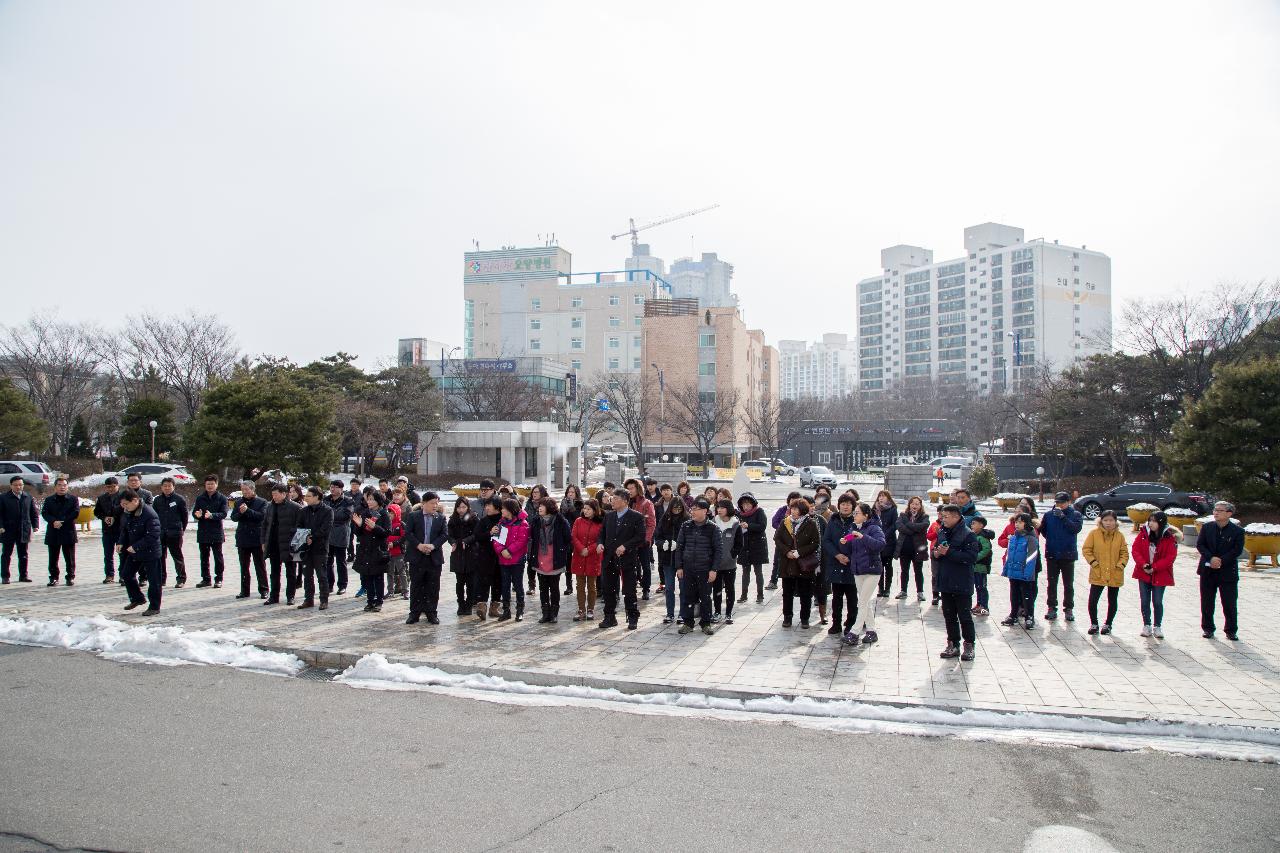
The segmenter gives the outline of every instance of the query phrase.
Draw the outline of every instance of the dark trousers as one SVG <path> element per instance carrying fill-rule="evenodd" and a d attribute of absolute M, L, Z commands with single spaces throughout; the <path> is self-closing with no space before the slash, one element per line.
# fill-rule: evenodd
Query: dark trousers
<path fill-rule="evenodd" d="M 724 601 L 723 613 L 727 617 L 731 617 L 734 603 L 736 568 L 720 569 L 713 584 L 713 606 L 716 613 L 722 613 L 722 597 Z"/>
<path fill-rule="evenodd" d="M 757 598 L 761 598 L 763 594 L 764 583 L 763 576 L 763 564 L 757 564 L 755 565 L 746 565 L 742 566 L 742 576 L 741 599 L 744 600 L 747 598 L 751 583 L 752 575 L 754 571 Z"/>
<path fill-rule="evenodd" d="M 51 543 L 47 544 L 48 554 L 48 571 L 50 581 L 55 582 L 59 581 L 59 559 L 60 555 L 65 564 L 67 580 L 74 580 L 76 565 L 76 542 L 64 542 L 62 543 Z"/>
<path fill-rule="evenodd" d="M 10 566 L 13 553 L 16 549 L 18 559 L 18 572 L 19 578 L 26 578 L 28 574 L 28 542 L 5 541 L 0 549 L 0 578 L 6 581 L 10 579 Z"/>
<path fill-rule="evenodd" d="M 974 577 L 977 605 L 984 609 L 989 609 L 988 573 L 979 572 L 975 572 Z"/>
<path fill-rule="evenodd" d="M 772 569 L 769 584 L 772 585 L 776 585 L 779 579 L 779 555 L 777 550 L 775 549 L 772 560 Z"/>
<path fill-rule="evenodd" d="M 361 581 L 366 591 L 366 598 L 367 606 L 373 606 L 380 607 L 385 601 L 385 585 L 386 575 L 383 571 L 373 575 L 361 575 Z"/>
<path fill-rule="evenodd" d="M 485 603 L 489 600 L 491 588 L 494 593 L 498 593 L 497 584 L 494 580 L 494 570 L 491 565 L 478 563 L 471 568 L 471 575 L 468 585 L 468 591 L 469 595 L 467 604 L 472 607 L 478 604 Z"/>
<path fill-rule="evenodd" d="M 893 554 L 887 550 L 880 555 L 882 566 L 882 571 L 878 587 L 878 594 L 882 596 L 887 596 L 891 592 L 894 577 Z"/>
<path fill-rule="evenodd" d="M 102 543 L 104 559 L 104 577 L 110 579 L 115 577 L 116 569 L 116 556 L 115 547 L 116 537 L 107 533 L 107 528 L 104 527 L 104 532 L 102 538 Z"/>
<path fill-rule="evenodd" d="M 512 589 L 515 593 L 517 611 L 523 613 L 525 602 L 525 591 L 523 584 L 521 565 L 500 565 L 501 580 L 499 585 L 504 612 L 511 612 Z"/>
<path fill-rule="evenodd" d="M 640 617 L 636 590 L 639 568 L 637 564 L 627 563 L 620 565 L 615 561 L 603 567 L 601 578 L 605 617 L 615 616 L 620 593 L 623 598 L 628 621 L 636 621 Z"/>
<path fill-rule="evenodd" d="M 221 582 L 224 576 L 224 569 L 223 542 L 198 543 L 201 575 L 202 582 L 210 582 L 210 557 L 212 556 L 215 573 L 212 579 Z M 242 590 L 247 593 L 247 583 Z M 243 566 L 244 559 L 242 555 L 241 560 Z"/>
<path fill-rule="evenodd" d="M 560 598 L 559 575 L 538 574 L 537 579 L 541 606 L 544 616 L 558 617 Z"/>
<path fill-rule="evenodd" d="M 1091 584 L 1088 601 L 1088 609 L 1091 625 L 1099 625 L 1098 604 L 1104 589 L 1106 590 L 1108 602 L 1106 625 L 1111 626 L 1117 611 L 1119 587 L 1104 586 Z"/>
<path fill-rule="evenodd" d="M 161 533 L 161 556 L 160 560 L 162 584 L 167 583 L 167 556 L 172 556 L 175 567 L 175 575 L 177 583 L 185 583 L 186 579 L 185 559 L 182 550 L 184 537 L 182 533 Z"/>
<path fill-rule="evenodd" d="M 281 573 L 283 568 L 287 600 L 292 600 L 300 584 L 298 564 L 288 559 L 278 552 L 274 551 L 269 555 L 270 569 L 270 588 L 268 601 L 279 601 L 281 588 Z"/>
<path fill-rule="evenodd" d="M 805 623 L 809 622 L 813 593 L 813 579 L 806 577 L 789 577 L 782 579 L 783 605 L 783 615 L 786 620 L 792 619 L 793 614 L 794 599 L 797 595 L 800 599 L 800 620 Z"/>
<path fill-rule="evenodd" d="M 455 584 L 455 594 L 459 611 L 460 613 L 469 607 L 471 600 L 471 593 L 469 588 L 471 584 L 473 572 L 465 569 L 454 572 Z"/>
<path fill-rule="evenodd" d="M 265 595 L 267 590 L 267 579 L 262 546 L 254 546 L 250 547 L 237 547 L 239 561 L 241 581 L 241 595 L 248 596 L 250 592 L 250 581 L 249 568 L 251 560 L 254 568 L 259 595 Z M 204 566 L 202 566 L 202 573 L 205 571 Z"/>
<path fill-rule="evenodd" d="M 641 566 L 640 567 L 639 584 L 644 593 L 648 593 L 652 585 L 653 553 L 652 545 L 646 545 L 640 549 L 639 553 Z"/>
<path fill-rule="evenodd" d="M 1047 558 L 1048 580 L 1048 591 L 1046 604 L 1048 608 L 1053 609 L 1058 606 L 1058 583 L 1061 576 L 1063 586 L 1062 603 L 1063 609 L 1069 611 L 1074 609 L 1074 573 L 1075 559 Z"/>
<path fill-rule="evenodd" d="M 304 603 L 310 604 L 314 603 L 316 587 L 319 587 L 319 599 L 322 604 L 327 603 L 329 593 L 332 583 L 328 565 L 329 561 L 328 553 L 322 550 L 316 553 L 306 555 L 306 559 L 302 566 L 302 576 L 304 595 Z"/>
<path fill-rule="evenodd" d="M 1034 618 L 1034 610 L 1038 587 L 1038 576 L 1033 576 L 1032 580 L 1022 581 L 1010 579 L 1010 600 L 1011 606 L 1010 617 Z"/>
<path fill-rule="evenodd" d="M 923 595 L 924 584 L 923 577 L 923 558 L 906 555 L 900 555 L 899 559 L 900 575 L 900 591 L 906 593 L 912 566 L 914 569 L 914 574 L 916 591 L 918 595 Z"/>
<path fill-rule="evenodd" d="M 536 579 L 537 571 L 532 567 L 527 567 L 526 572 L 528 583 L 528 588 L 530 592 L 534 591 L 536 587 Z"/>
<path fill-rule="evenodd" d="M 1217 597 L 1221 597 L 1224 620 L 1224 632 L 1230 635 L 1236 634 L 1238 629 L 1237 619 L 1238 575 L 1234 572 L 1206 569 L 1204 574 L 1200 575 L 1202 630 L 1206 632 L 1215 632 L 1215 616 Z"/>
<path fill-rule="evenodd" d="M 846 612 L 843 619 L 843 629 L 845 633 L 849 632 L 857 621 L 858 611 L 857 591 L 855 583 L 843 583 L 833 582 L 831 586 L 832 592 L 832 614 L 831 619 L 832 625 L 840 625 L 842 620 L 842 612 Z"/>
<path fill-rule="evenodd" d="M 161 606 L 162 588 L 159 559 L 141 560 L 133 556 L 122 561 L 121 574 L 130 602 L 138 604 L 147 603 L 150 610 L 159 610 Z M 146 596 L 142 594 L 139 580 L 143 576 L 149 581 Z"/>
<path fill-rule="evenodd" d="M 573 579 L 572 566 L 574 557 L 573 550 L 571 547 L 568 560 L 566 565 L 564 574 L 565 578 L 565 595 L 573 595 Z"/>
<path fill-rule="evenodd" d="M 326 559 L 329 591 L 333 591 L 335 580 L 338 590 L 345 590 L 348 582 L 348 573 L 346 553 L 348 549 L 344 547 L 329 545 Z"/>
<path fill-rule="evenodd" d="M 409 571 L 410 589 L 410 615 L 425 615 L 431 617 L 437 617 L 440 589 L 441 567 L 429 561 L 411 566 Z"/>
<path fill-rule="evenodd" d="M 975 643 L 975 629 L 971 611 L 972 603 L 972 595 L 968 593 L 960 593 L 942 592 L 941 597 L 941 602 L 946 628 L 948 643 L 954 645 L 959 643 L 962 638 L 965 643 Z"/>
<path fill-rule="evenodd" d="M 712 607 L 711 594 L 712 584 L 708 579 L 708 572 L 684 571 L 681 580 L 681 620 L 687 625 L 693 625 L 693 606 L 698 605 L 700 625 L 706 626 L 711 623 Z"/>

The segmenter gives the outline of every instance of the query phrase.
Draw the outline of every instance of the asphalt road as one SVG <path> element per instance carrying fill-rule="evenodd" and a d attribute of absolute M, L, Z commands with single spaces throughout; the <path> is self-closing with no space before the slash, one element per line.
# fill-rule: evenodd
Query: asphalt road
<path fill-rule="evenodd" d="M 778 724 L 644 716 L 582 708 L 536 708 L 428 694 L 357 690 L 334 683 L 271 677 L 212 667 L 166 667 L 112 663 L 86 653 L 0 645 L 0 716 L 6 729 L 0 750 L 0 851 L 105 850 L 676 850 L 974 850 L 1273 851 L 1280 847 L 1280 820 L 1275 805 L 1280 776 L 1272 766 L 1174 757 L 882 735 L 831 734 Z"/>

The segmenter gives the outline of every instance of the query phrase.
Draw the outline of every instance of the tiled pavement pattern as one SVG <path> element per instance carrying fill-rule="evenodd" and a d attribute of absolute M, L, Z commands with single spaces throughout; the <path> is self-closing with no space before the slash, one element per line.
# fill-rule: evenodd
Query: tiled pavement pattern
<path fill-rule="evenodd" d="M 1165 640 L 1142 640 L 1136 581 L 1122 587 L 1115 633 L 1109 637 L 1087 637 L 1087 569 L 1076 578 L 1077 622 L 1039 622 L 1032 632 L 997 625 L 1008 606 L 1007 581 L 992 575 L 992 617 L 977 619 L 978 659 L 967 665 L 937 657 L 946 640 L 940 609 L 914 600 L 878 599 L 878 645 L 846 650 L 815 621 L 809 631 L 781 628 L 779 592 L 766 592 L 765 602 L 736 605 L 734 626 L 719 626 L 716 636 L 678 635 L 675 626 L 661 626 L 664 607 L 660 596 L 643 603 L 639 630 L 598 630 L 593 623 L 572 623 L 573 607 L 565 600 L 557 625 L 539 626 L 536 594 L 521 624 L 454 616 L 452 575 L 442 578 L 441 626 L 403 624 L 408 602 L 390 598 L 380 614 L 362 614 L 363 598 L 335 597 L 328 612 L 262 606 L 257 597 L 237 602 L 238 569 L 228 547 L 228 581 L 222 589 L 166 588 L 162 613 L 147 624 L 181 625 L 189 629 L 245 627 L 268 633 L 268 647 L 323 651 L 318 663 L 350 662 L 350 656 L 376 651 L 403 662 L 436 664 L 452 671 L 484 671 L 546 683 L 583 683 L 639 691 L 671 689 L 744 695 L 781 694 L 962 707 L 1085 713 L 1116 717 L 1147 716 L 1280 726 L 1280 574 L 1241 572 L 1241 641 L 1235 644 L 1222 637 L 1220 613 L 1217 640 L 1202 639 L 1193 552 L 1184 546 L 1174 570 L 1179 584 L 1166 594 Z M 48 589 L 44 544 L 32 543 L 32 583 L 0 586 L 0 615 L 57 618 L 101 614 L 135 624 L 145 619 L 121 610 L 126 601 L 120 586 L 103 586 L 100 538 L 82 535 L 76 587 Z M 187 543 L 189 585 L 200 579 L 193 535 Z M 1037 608 L 1042 616 L 1046 581 L 1043 575 Z"/>

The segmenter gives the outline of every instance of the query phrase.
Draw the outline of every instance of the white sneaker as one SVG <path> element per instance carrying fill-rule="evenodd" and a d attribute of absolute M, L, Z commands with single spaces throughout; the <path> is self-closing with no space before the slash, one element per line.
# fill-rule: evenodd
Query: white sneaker
<path fill-rule="evenodd" d="M 1162 629 L 1158 626 L 1153 628 L 1153 637 L 1162 639 L 1164 636 Z"/>
<path fill-rule="evenodd" d="M 1150 625 L 1144 625 L 1140 633 L 1140 636 L 1146 638 L 1152 636 L 1152 629 Z"/>

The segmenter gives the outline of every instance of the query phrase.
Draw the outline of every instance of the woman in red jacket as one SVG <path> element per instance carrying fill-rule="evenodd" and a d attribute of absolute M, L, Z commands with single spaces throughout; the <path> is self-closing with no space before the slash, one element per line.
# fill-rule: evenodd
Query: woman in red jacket
<path fill-rule="evenodd" d="M 522 569 L 527 561 L 527 551 L 530 533 L 527 516 L 516 499 L 508 498 L 502 501 L 501 518 L 492 535 L 492 546 L 498 557 L 501 576 L 503 610 L 497 621 L 505 621 L 511 618 L 511 591 L 514 587 L 516 595 L 516 621 L 522 621 L 525 601 Z"/>
<path fill-rule="evenodd" d="M 602 555 L 596 550 L 603 522 L 603 515 L 599 502 L 593 498 L 582 503 L 581 515 L 574 521 L 571 532 L 573 557 L 570 570 L 579 577 L 577 589 L 578 612 L 573 621 L 594 620 L 594 606 L 597 596 L 597 585 L 601 570 Z"/>
<path fill-rule="evenodd" d="M 1132 553 L 1135 568 L 1132 575 L 1139 583 L 1142 616 L 1144 623 L 1141 636 L 1163 638 L 1162 627 L 1164 588 L 1174 585 L 1173 567 L 1181 534 L 1177 529 L 1168 526 L 1166 513 L 1159 511 L 1153 513 L 1139 531 L 1132 545 Z"/>

